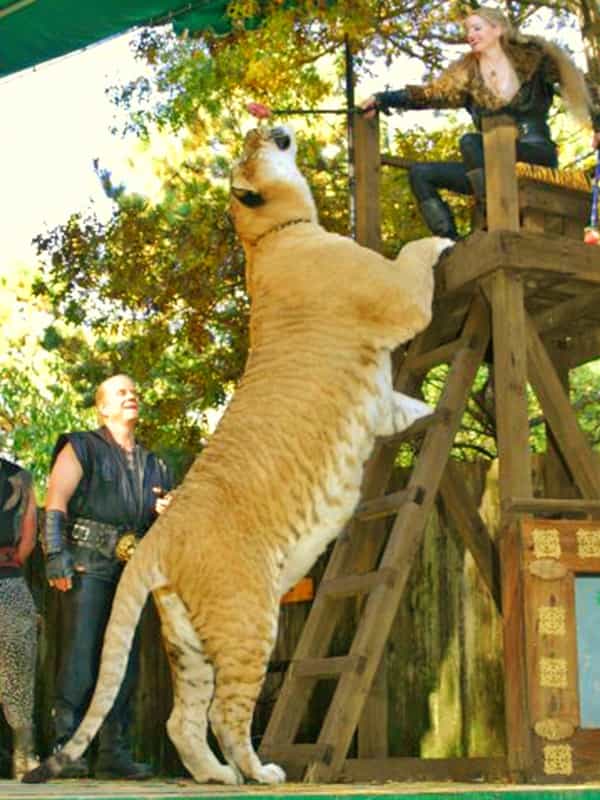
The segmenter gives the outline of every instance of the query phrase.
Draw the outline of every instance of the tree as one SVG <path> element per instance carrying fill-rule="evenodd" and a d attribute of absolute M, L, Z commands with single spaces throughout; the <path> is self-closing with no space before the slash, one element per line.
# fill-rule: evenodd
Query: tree
<path fill-rule="evenodd" d="M 403 54 L 420 58 L 429 72 L 439 66 L 462 37 L 459 22 L 468 6 L 456 0 L 442 4 L 416 0 L 401 8 L 389 0 L 374 5 L 367 0 L 343 0 L 333 3 L 310 0 L 292 4 L 235 0 L 228 6 L 234 26 L 231 35 L 218 38 L 209 32 L 178 39 L 167 30 L 145 30 L 136 42 L 136 55 L 152 68 L 150 75 L 112 91 L 113 100 L 129 112 L 129 129 L 145 142 L 167 135 L 176 143 L 170 156 L 154 162 L 163 190 L 154 198 L 131 193 L 98 164 L 98 177 L 115 207 L 109 222 L 100 221 L 93 213 L 73 215 L 65 224 L 38 238 L 38 248 L 49 264 L 36 289 L 38 296 L 48 299 L 57 315 L 73 326 L 69 334 L 49 330 L 47 340 L 64 359 L 74 388 L 85 395 L 106 374 L 125 370 L 140 382 L 154 409 L 144 422 L 151 446 L 197 451 L 207 430 L 206 409 L 224 404 L 244 364 L 247 346 L 248 300 L 244 289 L 243 258 L 227 216 L 228 168 L 240 148 L 247 99 L 261 100 L 276 108 L 310 108 L 326 102 L 342 103 L 344 48 L 352 50 L 358 78 L 372 70 L 376 59 L 389 61 Z M 299 161 L 313 188 L 323 224 L 332 231 L 348 232 L 348 179 L 345 117 L 302 116 Z M 384 236 L 389 255 L 414 236 L 424 232 L 403 171 L 385 170 L 382 200 Z M 434 133 L 419 128 L 394 136 L 395 152 L 407 158 L 456 158 L 459 124 L 450 118 L 448 127 Z M 540 6 L 559 7 L 549 3 L 512 3 L 506 7 L 515 21 L 527 21 Z M 579 4 L 560 6 L 560 23 L 573 22 Z M 84 325 L 87 333 L 83 342 L 77 328 Z"/>
<path fill-rule="evenodd" d="M 33 269 L 25 264 L 15 264 L 0 271 L 0 330 L 3 346 L 0 356 L 0 449 L 10 459 L 18 460 L 21 465 L 32 471 L 36 485 L 38 498 L 43 498 L 52 450 L 57 437 L 63 431 L 86 424 L 90 414 L 81 405 L 80 399 L 72 389 L 61 368 L 60 358 L 39 348 L 39 340 L 50 318 L 48 305 L 32 296 Z"/>

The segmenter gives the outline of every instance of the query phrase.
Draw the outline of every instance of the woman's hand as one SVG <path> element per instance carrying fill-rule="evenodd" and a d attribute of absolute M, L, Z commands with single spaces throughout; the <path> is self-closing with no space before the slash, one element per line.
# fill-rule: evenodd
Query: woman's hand
<path fill-rule="evenodd" d="M 375 96 L 371 96 L 359 104 L 359 109 L 360 107 L 363 111 L 364 118 L 371 119 L 376 115 L 378 109 L 376 100 Z"/>

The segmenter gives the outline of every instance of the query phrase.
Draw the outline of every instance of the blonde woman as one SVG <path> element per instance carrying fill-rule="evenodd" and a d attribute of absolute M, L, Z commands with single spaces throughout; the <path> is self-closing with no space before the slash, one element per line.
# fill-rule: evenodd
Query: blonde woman
<path fill-rule="evenodd" d="M 379 111 L 436 108 L 465 108 L 470 114 L 478 132 L 465 134 L 460 141 L 462 162 L 434 162 L 415 165 L 409 171 L 410 184 L 426 224 L 435 235 L 458 238 L 451 209 L 439 196 L 438 189 L 446 189 L 468 195 L 474 194 L 478 202 L 484 203 L 485 195 L 483 143 L 480 131 L 482 118 L 488 115 L 506 115 L 514 119 L 518 129 L 517 160 L 552 167 L 557 166 L 557 151 L 548 126 L 548 115 L 555 93 L 559 92 L 570 112 L 582 123 L 591 119 L 594 129 L 593 147 L 600 146 L 600 110 L 590 97 L 583 75 L 561 48 L 538 37 L 518 34 L 505 16 L 495 8 L 482 7 L 465 19 L 466 40 L 471 50 L 453 63 L 435 80 L 423 86 L 407 86 L 403 89 L 376 93 L 361 105 L 368 117 Z"/>

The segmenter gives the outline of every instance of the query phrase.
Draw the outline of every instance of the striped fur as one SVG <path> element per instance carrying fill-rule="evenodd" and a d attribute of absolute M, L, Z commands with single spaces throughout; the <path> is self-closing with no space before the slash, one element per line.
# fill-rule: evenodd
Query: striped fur
<path fill-rule="evenodd" d="M 358 503 L 363 467 L 377 436 L 399 431 L 430 410 L 422 403 L 392 391 L 390 350 L 429 324 L 433 286 L 432 267 L 449 241 L 433 238 L 409 244 L 394 263 L 344 237 L 326 233 L 318 224 L 311 194 L 295 163 L 295 145 L 290 131 L 290 146 L 282 150 L 267 129 L 249 133 L 242 159 L 233 172 L 232 215 L 247 256 L 248 281 L 252 302 L 250 354 L 242 380 L 212 439 L 191 468 L 168 511 L 151 528 L 122 575 L 107 632 L 98 685 L 87 716 L 71 741 L 28 780 L 45 780 L 83 752 L 110 708 L 120 683 L 133 633 L 147 593 L 154 593 L 173 675 L 175 702 L 167 729 L 187 768 L 197 781 L 280 783 L 286 777 L 279 766 L 261 764 L 250 742 L 251 720 L 276 635 L 280 595 L 308 571 L 317 557 L 342 529 Z M 228 764 L 220 764 L 205 742 L 208 719 Z M 291 219 L 308 220 L 284 226 Z"/>

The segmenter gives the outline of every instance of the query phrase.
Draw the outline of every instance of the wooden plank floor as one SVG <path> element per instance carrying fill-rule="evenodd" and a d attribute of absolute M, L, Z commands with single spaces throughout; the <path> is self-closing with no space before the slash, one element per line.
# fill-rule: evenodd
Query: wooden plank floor
<path fill-rule="evenodd" d="M 175 800 L 182 798 L 205 800 L 236 800 L 246 797 L 250 800 L 321 800 L 326 797 L 368 800 L 384 797 L 402 800 L 497 800 L 600 800 L 600 784 L 540 786 L 507 784 L 408 783 L 388 782 L 384 784 L 317 784 L 289 783 L 274 787 L 251 785 L 236 787 L 199 785 L 190 780 L 180 779 L 140 782 L 97 781 L 91 780 L 57 780 L 47 784 L 29 785 L 0 779 L 0 800 L 17 800 L 21 798 L 40 800 L 91 800 L 95 798 L 103 800 Z"/>

